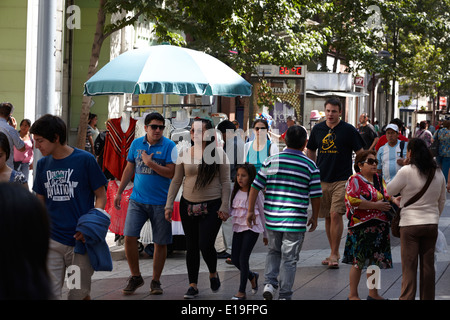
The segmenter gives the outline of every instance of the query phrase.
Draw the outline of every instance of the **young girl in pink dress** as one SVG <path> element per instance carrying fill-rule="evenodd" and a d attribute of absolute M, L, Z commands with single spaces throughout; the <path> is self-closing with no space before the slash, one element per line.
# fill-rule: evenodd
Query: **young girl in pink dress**
<path fill-rule="evenodd" d="M 233 300 L 246 300 L 246 284 L 248 279 L 251 283 L 252 287 L 252 291 L 255 295 L 258 289 L 258 282 L 259 274 L 255 272 L 250 271 L 249 264 L 249 259 L 260 233 L 264 233 L 263 240 L 265 245 L 267 245 L 267 237 L 265 228 L 264 207 L 264 196 L 261 191 L 258 195 L 255 206 L 256 222 L 251 228 L 247 224 L 248 196 L 251 185 L 256 175 L 255 165 L 249 164 L 238 165 L 234 187 L 231 196 L 231 212 L 233 227 L 232 226 L 233 234 L 231 259 L 233 263 L 240 271 L 240 286 L 237 294 L 232 297 Z"/>

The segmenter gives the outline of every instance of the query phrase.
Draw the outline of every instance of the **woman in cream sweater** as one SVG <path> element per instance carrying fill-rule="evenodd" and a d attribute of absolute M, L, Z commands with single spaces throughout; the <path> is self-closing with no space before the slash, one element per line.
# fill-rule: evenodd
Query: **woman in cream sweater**
<path fill-rule="evenodd" d="M 217 254 L 214 246 L 217 234 L 223 221 L 227 220 L 229 216 L 229 204 L 231 184 L 230 175 L 230 168 L 227 156 L 221 148 L 217 148 L 215 144 L 214 130 L 211 121 L 197 118 L 192 124 L 191 139 L 194 143 L 192 147 L 181 153 L 176 165 L 174 176 L 170 185 L 165 209 L 166 219 L 170 221 L 173 208 L 173 203 L 181 185 L 183 185 L 182 196 L 180 200 L 180 213 L 182 224 L 186 239 L 186 259 L 189 281 L 189 288 L 183 298 L 188 299 L 195 298 L 199 293 L 197 286 L 200 263 L 200 251 L 209 271 L 211 290 L 216 293 L 220 286 L 220 280 L 216 269 L 217 265 Z"/>
<path fill-rule="evenodd" d="M 446 197 L 446 185 L 444 176 L 434 160 L 432 155 L 423 140 L 415 138 L 410 140 L 407 146 L 407 164 L 400 169 L 394 178 L 387 186 L 387 192 L 391 195 L 401 194 L 400 208 L 402 206 L 400 224 L 401 253 L 402 267 L 402 285 L 400 299 L 405 300 L 411 300 L 415 299 L 417 283 L 417 270 L 418 260 L 420 256 L 420 300 L 433 300 L 435 296 L 435 279 L 434 254 L 438 231 L 439 218 L 444 208 Z M 419 200 L 403 209 L 404 204 L 422 189 L 430 172 L 435 172 L 432 182 L 425 193 Z"/>

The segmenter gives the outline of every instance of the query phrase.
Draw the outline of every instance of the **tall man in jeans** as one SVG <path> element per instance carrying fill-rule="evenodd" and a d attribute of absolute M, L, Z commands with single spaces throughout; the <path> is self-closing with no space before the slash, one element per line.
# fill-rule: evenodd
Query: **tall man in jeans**
<path fill-rule="evenodd" d="M 155 247 L 153 259 L 153 274 L 150 289 L 150 294 L 163 294 L 160 279 L 167 255 L 167 245 L 172 243 L 172 234 L 171 223 L 166 220 L 164 207 L 167 199 L 167 194 L 175 169 L 175 164 L 177 157 L 177 150 L 174 142 L 163 136 L 164 125 L 165 121 L 162 115 L 156 112 L 147 115 L 144 121 L 146 134 L 142 137 L 135 139 L 132 143 L 127 158 L 128 163 L 123 173 L 122 178 L 114 203 L 116 208 L 120 209 L 121 195 L 134 174 L 134 186 L 130 198 L 124 230 L 125 242 L 125 251 L 131 274 L 127 286 L 122 292 L 126 295 L 132 294 L 138 288 L 144 284 L 139 267 L 139 255 L 137 241 L 141 230 L 146 221 L 150 219 L 152 227 L 153 242 Z"/>
<path fill-rule="evenodd" d="M 293 293 L 292 288 L 295 278 L 297 262 L 304 238 L 304 234 L 307 226 L 311 226 L 309 231 L 314 231 L 316 227 L 321 195 L 322 196 L 319 171 L 314 162 L 307 158 L 303 152 L 307 138 L 307 132 L 303 127 L 295 125 L 288 128 L 285 139 L 287 148 L 280 153 L 269 157 L 264 163 L 251 187 L 248 203 L 247 223 L 250 228 L 255 222 L 254 208 L 258 192 L 265 188 L 264 211 L 269 243 L 269 250 L 266 260 L 264 288 L 263 296 L 267 300 L 272 300 L 279 286 L 279 299 L 291 299 Z M 307 222 L 308 215 L 307 211 L 309 204 L 311 198 L 312 216 Z"/>
<path fill-rule="evenodd" d="M 352 174 L 352 157 L 353 151 L 357 153 L 363 151 L 364 142 L 355 127 L 341 120 L 342 109 L 340 100 L 336 98 L 331 98 L 326 101 L 324 106 L 325 110 L 326 121 L 316 124 L 313 128 L 307 146 L 307 154 L 310 159 L 317 163 L 320 170 L 320 174 L 323 196 L 321 200 L 319 218 L 325 218 L 325 225 L 327 237 L 330 245 L 331 251 L 330 256 L 323 260 L 322 264 L 332 268 L 339 268 L 339 247 L 343 231 L 343 220 L 342 216 L 346 213 L 345 198 L 345 185 L 348 179 Z"/>

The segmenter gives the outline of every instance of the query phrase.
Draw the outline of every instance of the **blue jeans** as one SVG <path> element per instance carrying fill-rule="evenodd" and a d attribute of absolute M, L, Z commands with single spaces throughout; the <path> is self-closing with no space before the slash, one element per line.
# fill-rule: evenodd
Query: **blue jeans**
<path fill-rule="evenodd" d="M 448 172 L 450 168 L 450 157 L 440 157 L 441 167 L 443 173 L 445 177 L 446 182 L 448 182 Z"/>
<path fill-rule="evenodd" d="M 304 232 L 282 232 L 267 230 L 269 243 L 268 244 L 269 251 L 266 258 L 265 276 L 265 280 L 264 284 L 270 284 L 276 288 L 280 289 L 279 294 L 279 298 L 287 299 L 291 299 L 293 293 L 292 291 L 292 287 L 294 283 L 299 255 L 304 239 Z"/>

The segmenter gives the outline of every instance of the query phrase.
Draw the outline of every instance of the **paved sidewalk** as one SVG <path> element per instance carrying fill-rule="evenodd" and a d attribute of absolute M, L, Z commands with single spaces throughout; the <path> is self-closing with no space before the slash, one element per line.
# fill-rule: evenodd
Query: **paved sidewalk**
<path fill-rule="evenodd" d="M 145 284 L 132 295 L 126 296 L 120 291 L 125 287 L 129 273 L 128 265 L 124 254 L 123 247 L 117 247 L 114 242 L 114 235 L 109 234 L 107 238 L 113 252 L 114 264 L 113 272 L 96 272 L 93 277 L 91 297 L 95 300 L 183 300 L 183 296 L 188 288 L 188 282 L 184 251 L 176 251 L 167 259 L 161 280 L 164 295 L 154 296 L 149 294 L 152 270 L 152 259 L 141 256 L 140 265 Z M 320 262 L 329 255 L 328 243 L 325 232 L 324 220 L 320 218 L 318 228 L 314 232 L 306 234 L 297 269 L 293 299 L 298 300 L 346 300 L 349 290 L 349 273 L 350 265 L 340 263 L 340 269 L 329 269 Z M 212 293 L 209 287 L 208 271 L 202 259 L 198 285 L 200 294 L 195 300 L 228 300 L 237 292 L 239 284 L 239 271 L 233 266 L 226 264 L 224 259 L 218 259 L 218 270 L 222 285 L 218 293 Z M 394 301 L 400 296 L 401 279 L 400 242 L 398 238 L 391 237 L 391 242 L 394 267 L 388 270 L 381 270 L 381 287 L 379 291 L 381 295 Z M 437 253 L 436 271 L 436 300 L 450 300 L 450 252 Z M 252 296 L 250 283 L 247 287 L 247 302 L 263 300 L 262 293 L 263 287 L 265 259 L 267 248 L 263 245 L 261 236 L 251 256 L 250 265 L 252 270 L 260 273 L 259 286 L 259 292 Z M 441 217 L 439 228 L 450 242 L 450 196 L 449 194 L 445 210 Z M 362 274 L 359 290 L 360 297 L 364 299 L 368 293 L 365 274 Z M 347 229 L 345 227 L 341 243 L 341 257 L 343 252 Z M 348 222 L 344 217 L 344 226 Z"/>

